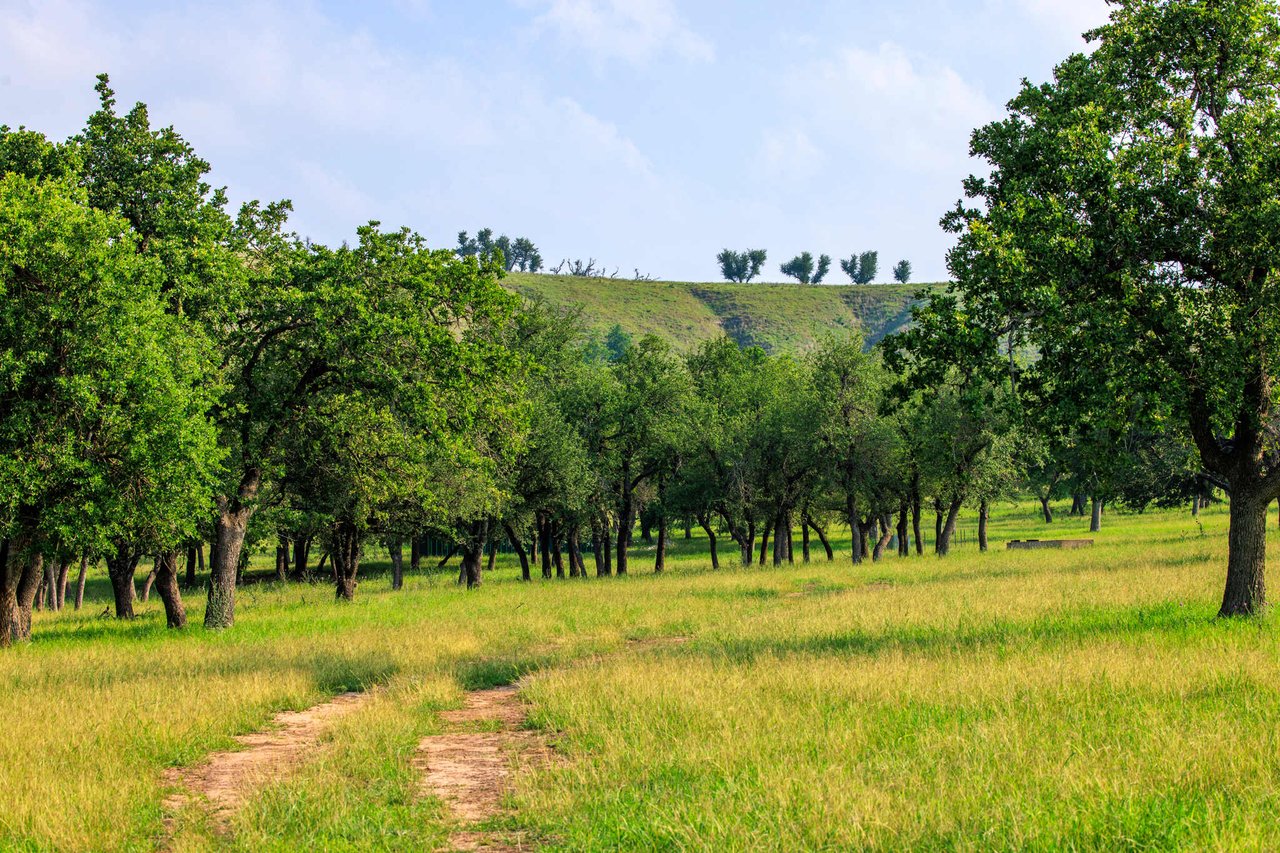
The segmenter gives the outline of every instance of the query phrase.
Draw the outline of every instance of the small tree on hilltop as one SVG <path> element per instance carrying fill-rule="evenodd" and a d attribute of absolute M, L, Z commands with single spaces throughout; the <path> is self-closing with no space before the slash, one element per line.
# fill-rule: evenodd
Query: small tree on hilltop
<path fill-rule="evenodd" d="M 841 261 L 841 268 L 850 278 L 853 283 L 863 285 L 871 283 L 878 273 L 878 251 L 866 251 L 859 254 L 852 255 L 849 259 Z"/>
<path fill-rule="evenodd" d="M 766 251 L 762 249 L 754 249 L 738 252 L 725 248 L 717 257 L 723 276 L 726 280 L 741 283 L 747 283 L 759 275 L 766 260 Z"/>
<path fill-rule="evenodd" d="M 522 272 L 537 272 L 543 267 L 543 260 L 534 243 L 527 238 L 521 237 L 513 240 L 504 234 L 494 239 L 492 229 L 486 228 L 479 231 L 472 239 L 466 230 L 458 232 L 456 254 L 460 257 L 478 257 L 482 259 L 490 259 L 497 252 L 501 253 L 504 267 L 508 273 L 518 268 Z"/>
<path fill-rule="evenodd" d="M 896 281 L 902 284 L 908 284 L 912 275 L 912 266 L 910 262 L 904 259 L 898 262 L 898 264 L 894 267 L 893 274 Z"/>
<path fill-rule="evenodd" d="M 795 278 L 802 284 L 819 284 L 830 269 L 831 257 L 825 254 L 820 256 L 815 267 L 814 259 L 810 252 L 806 251 L 780 266 L 780 271 L 786 276 Z"/>

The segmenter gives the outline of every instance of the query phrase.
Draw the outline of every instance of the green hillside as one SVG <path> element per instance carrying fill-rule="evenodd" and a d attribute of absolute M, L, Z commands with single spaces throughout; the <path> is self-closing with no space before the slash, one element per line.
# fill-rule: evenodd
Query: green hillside
<path fill-rule="evenodd" d="M 924 285 L 809 286 L 796 284 L 758 284 L 654 282 L 513 273 L 504 282 L 518 293 L 561 307 L 579 306 L 589 327 L 604 333 L 616 324 L 636 336 L 651 332 L 672 340 L 677 347 L 687 350 L 704 340 L 726 334 L 743 344 L 758 345 L 770 351 L 804 351 L 812 348 L 825 333 L 861 329 L 869 346 L 900 327 L 908 320 L 914 293 Z"/>

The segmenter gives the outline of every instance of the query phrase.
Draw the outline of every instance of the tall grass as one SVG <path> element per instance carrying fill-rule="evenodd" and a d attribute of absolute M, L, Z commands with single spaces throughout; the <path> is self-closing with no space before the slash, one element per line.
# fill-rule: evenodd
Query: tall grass
<path fill-rule="evenodd" d="M 567 849 L 1108 848 L 1275 848 L 1280 787 L 1280 649 L 1273 620 L 1214 621 L 1225 565 L 1225 513 L 1211 510 L 1196 523 L 1186 512 L 1108 517 L 1097 546 L 1089 551 L 958 553 L 851 566 L 845 541 L 835 563 L 709 571 L 703 541 L 676 538 L 665 576 L 646 575 L 641 547 L 630 579 L 519 583 L 507 562 L 474 594 L 455 588 L 451 572 L 412 577 L 405 591 L 392 594 L 381 576 L 366 579 L 354 604 L 338 604 L 327 587 L 255 585 L 243 590 L 237 626 L 227 633 L 167 632 L 157 602 L 130 625 L 101 618 L 106 588 L 79 614 L 39 614 L 33 644 L 1 654 L 0 738 L 0 847 L 12 849 L 143 850 L 163 843 L 177 849 L 429 849 L 445 843 L 449 819 L 437 803 L 417 800 L 409 760 L 418 738 L 437 730 L 436 711 L 460 703 L 462 691 L 534 673 L 526 690 L 534 723 L 550 730 L 566 762 L 520 775 L 504 824 L 527 830 L 545 847 Z M 276 710 L 305 706 L 339 690 L 377 688 L 373 702 L 341 722 L 304 764 L 265 786 L 234 819 L 230 837 L 218 837 L 197 808 L 187 808 L 165 839 L 162 771 L 231 745 L 232 734 L 262 727 Z M 998 513 L 992 540 L 1047 534 L 1029 506 Z M 631 637 L 690 637 L 680 646 L 626 643 Z M 1083 520 L 1060 520 L 1054 535 L 1080 536 Z"/>

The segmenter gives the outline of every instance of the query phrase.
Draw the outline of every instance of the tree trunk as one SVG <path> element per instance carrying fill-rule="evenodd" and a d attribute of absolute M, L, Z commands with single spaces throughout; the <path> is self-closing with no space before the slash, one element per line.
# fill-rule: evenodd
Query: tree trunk
<path fill-rule="evenodd" d="M 783 525 L 785 537 L 785 554 L 788 565 L 794 565 L 793 544 L 793 530 L 790 509 L 783 514 Z"/>
<path fill-rule="evenodd" d="M 851 534 L 851 559 L 854 564 L 859 564 L 863 561 L 862 536 L 860 515 L 856 505 L 856 500 L 852 495 L 846 495 L 846 513 Z"/>
<path fill-rule="evenodd" d="M 58 565 L 58 569 L 56 575 L 56 602 L 54 608 L 56 610 L 61 611 L 65 604 L 66 591 L 68 583 L 69 571 L 72 558 L 69 554 L 64 553 L 59 556 Z"/>
<path fill-rule="evenodd" d="M 689 516 L 685 516 L 683 519 L 684 533 L 684 540 L 692 540 L 692 523 Z"/>
<path fill-rule="evenodd" d="M 664 571 L 665 567 L 665 558 L 668 530 L 667 518 L 665 512 L 660 513 L 657 520 L 658 530 L 656 548 L 654 569 L 655 573 L 660 573 Z"/>
<path fill-rule="evenodd" d="M 531 581 L 531 574 L 528 556 L 520 539 L 510 522 L 504 522 L 503 527 L 510 543 L 517 554 L 521 567 L 521 576 L 523 581 Z"/>
<path fill-rule="evenodd" d="M 566 576 L 561 545 L 562 532 L 558 523 L 554 522 L 550 522 L 548 526 L 549 536 L 552 548 L 552 555 L 554 563 L 556 577 L 563 580 Z"/>
<path fill-rule="evenodd" d="M 935 553 L 941 553 L 938 549 L 943 537 L 944 517 L 944 506 L 940 499 L 935 498 L 934 502 L 935 516 Z"/>
<path fill-rule="evenodd" d="M 553 575 L 551 556 L 551 523 L 545 515 L 539 514 L 538 519 L 538 543 L 541 560 L 541 571 L 543 579 L 550 579 Z"/>
<path fill-rule="evenodd" d="M 570 529 L 568 536 L 568 547 L 570 563 L 570 578 L 578 578 L 586 575 L 585 565 L 582 557 L 580 541 L 580 527 L 575 523 Z"/>
<path fill-rule="evenodd" d="M 218 499 L 218 516 L 215 527 L 216 560 L 211 561 L 208 602 L 203 625 L 211 630 L 231 627 L 234 623 L 235 586 L 247 525 L 253 511 L 251 502 L 256 495 L 261 481 L 261 472 L 251 468 L 242 478 L 236 496 L 232 498 L 223 497 Z"/>
<path fill-rule="evenodd" d="M 629 469 L 624 466 L 623 475 L 623 493 L 618 522 L 616 573 L 620 576 L 627 574 L 627 551 L 630 544 L 631 531 L 635 521 L 633 499 L 629 479 Z"/>
<path fill-rule="evenodd" d="M 14 628 L 17 612 L 17 598 L 16 594 L 18 573 L 16 551 L 11 559 L 11 544 L 8 538 L 0 539 L 0 648 L 11 646 L 14 639 Z"/>
<path fill-rule="evenodd" d="M 711 527 L 709 515 L 704 514 L 699 516 L 697 520 L 699 524 L 707 535 L 708 539 L 711 563 L 713 570 L 718 569 L 719 565 L 717 543 L 717 538 L 714 529 Z"/>
<path fill-rule="evenodd" d="M 387 544 L 391 563 L 392 575 L 392 590 L 402 590 L 404 581 L 403 560 L 403 539 L 398 536 L 388 537 Z"/>
<path fill-rule="evenodd" d="M 284 583 L 287 579 L 287 574 L 289 563 L 287 545 L 287 540 L 283 534 L 279 534 L 278 537 L 275 556 L 275 568 L 277 581 Z"/>
<path fill-rule="evenodd" d="M 921 526 L 922 510 L 919 477 L 919 471 L 913 471 L 912 480 L 911 510 L 912 514 L 912 528 L 916 554 L 919 556 L 923 555 L 924 546 L 921 534 Z"/>
<path fill-rule="evenodd" d="M 910 550 L 910 544 L 908 536 L 908 504 L 905 500 L 900 503 L 900 509 L 896 532 L 898 537 L 898 555 L 902 557 L 909 556 Z"/>
<path fill-rule="evenodd" d="M 1101 532 L 1103 506 L 1105 502 L 1096 497 L 1091 497 L 1091 513 L 1090 532 Z"/>
<path fill-rule="evenodd" d="M 767 564 L 768 547 L 771 531 L 771 525 L 766 524 L 763 528 L 761 539 L 761 544 L 759 552 L 759 563 L 762 568 Z"/>
<path fill-rule="evenodd" d="M 757 532 L 754 518 L 749 518 L 747 525 L 747 535 L 745 547 L 745 558 L 742 565 L 751 566 L 754 564 L 755 550 L 755 541 Z"/>
<path fill-rule="evenodd" d="M 76 593 L 74 604 L 74 610 L 79 611 L 83 605 L 84 593 L 87 575 L 88 557 L 87 553 L 81 555 L 80 564 L 77 578 Z"/>
<path fill-rule="evenodd" d="M 810 537 L 809 526 L 806 518 L 802 518 L 801 528 L 802 550 L 802 562 L 806 564 L 811 563 L 810 544 Z"/>
<path fill-rule="evenodd" d="M 293 570 L 295 578 L 300 581 L 310 581 L 309 554 L 313 541 L 312 535 L 299 534 L 294 546 L 293 557 Z"/>
<path fill-rule="evenodd" d="M 32 635 L 32 612 L 35 595 L 43 572 L 44 557 L 36 553 L 24 561 L 18 581 L 17 592 L 16 640 L 29 641 Z"/>
<path fill-rule="evenodd" d="M 330 552 L 334 572 L 335 592 L 337 600 L 352 601 L 354 598 L 358 584 L 358 573 L 361 554 L 361 535 L 355 523 L 347 518 L 336 523 L 332 531 Z"/>
<path fill-rule="evenodd" d="M 613 575 L 613 554 L 611 544 L 611 524 L 610 519 L 607 513 L 602 513 L 601 523 L 602 539 L 602 559 L 605 577 Z"/>
<path fill-rule="evenodd" d="M 134 619 L 133 605 L 134 597 L 134 577 L 139 558 L 126 543 L 117 543 L 114 551 L 109 553 L 106 560 L 109 578 L 111 582 L 114 599 L 116 616 L 119 619 Z"/>
<path fill-rule="evenodd" d="M 1084 515 L 1084 508 L 1085 504 L 1084 495 L 1079 493 L 1073 493 L 1072 498 L 1072 506 L 1069 515 L 1075 517 Z"/>
<path fill-rule="evenodd" d="M 495 569 L 498 550 L 497 542 L 491 539 L 488 544 L 488 560 L 486 570 L 491 574 Z"/>
<path fill-rule="evenodd" d="M 158 572 L 158 557 L 153 559 L 153 565 L 145 579 L 142 592 L 141 599 L 143 603 L 149 602 L 149 596 Z"/>
<path fill-rule="evenodd" d="M 196 546 L 188 546 L 186 554 L 185 565 L 185 585 L 188 590 L 194 589 L 197 581 L 196 576 Z"/>
<path fill-rule="evenodd" d="M 1219 617 L 1248 616 L 1260 612 L 1265 604 L 1265 568 L 1267 515 L 1268 501 L 1255 498 L 1237 488 L 1231 493 L 1229 508 L 1229 538 L 1227 579 Z"/>
<path fill-rule="evenodd" d="M 886 512 L 881 514 L 876 520 L 880 531 L 880 534 L 874 546 L 872 558 L 874 562 L 878 562 L 882 557 L 885 549 L 892 538 L 893 534 L 893 527 L 890 514 Z"/>
<path fill-rule="evenodd" d="M 482 569 L 483 547 L 488 538 L 489 521 L 472 522 L 467 540 L 463 543 L 462 577 L 468 589 L 474 589 L 482 584 Z"/>
<path fill-rule="evenodd" d="M 1053 515 L 1049 496 L 1045 496 L 1039 498 L 1042 509 L 1042 513 L 1045 523 L 1049 524 L 1053 523 Z"/>
<path fill-rule="evenodd" d="M 982 499 L 980 503 L 979 512 L 978 539 L 980 552 L 986 552 L 988 549 L 988 532 L 989 506 L 986 499 Z"/>
<path fill-rule="evenodd" d="M 824 529 L 817 524 L 811 519 L 806 519 L 806 523 L 810 526 L 817 535 L 823 547 L 829 562 L 834 561 L 834 552 Z"/>
<path fill-rule="evenodd" d="M 167 628 L 180 629 L 186 627 L 187 619 L 177 578 L 178 551 L 170 550 L 157 555 L 155 584 L 157 592 L 165 608 Z"/>
<path fill-rule="evenodd" d="M 936 552 L 939 556 L 946 556 L 949 552 L 950 544 L 955 532 L 958 515 L 963 501 L 958 497 L 954 497 L 950 503 L 943 528 L 937 543 Z"/>

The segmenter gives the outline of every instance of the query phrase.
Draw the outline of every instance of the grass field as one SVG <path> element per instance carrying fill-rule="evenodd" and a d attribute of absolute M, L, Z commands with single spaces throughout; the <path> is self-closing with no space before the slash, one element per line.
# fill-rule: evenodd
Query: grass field
<path fill-rule="evenodd" d="M 1226 512 L 1109 515 L 1095 549 L 1070 552 L 1006 552 L 1003 539 L 1046 534 L 1030 505 L 1000 509 L 993 524 L 993 550 L 850 565 L 846 549 L 834 563 L 710 571 L 702 540 L 676 540 L 665 576 L 650 575 L 642 548 L 629 579 L 520 582 L 505 560 L 475 593 L 455 588 L 451 571 L 414 577 L 396 594 L 381 576 L 366 577 L 354 604 L 336 604 L 328 587 L 253 585 L 242 590 L 237 626 L 224 634 L 167 632 L 155 599 L 132 625 L 98 617 L 109 597 L 99 580 L 83 612 L 37 615 L 34 643 L 1 653 L 0 848 L 22 850 L 200 850 L 229 845 L 242 850 L 423 850 L 443 846 L 450 826 L 439 802 L 417 799 L 410 757 L 419 738 L 439 729 L 438 710 L 459 705 L 463 691 L 524 676 L 532 723 L 548 731 L 564 761 L 520 775 L 500 825 L 522 830 L 546 849 L 1187 849 L 1280 848 L 1280 645 L 1273 616 L 1233 623 L 1214 620 L 1225 564 Z M 375 690 L 373 702 L 341 721 L 300 768 L 267 787 L 233 819 L 231 839 L 215 837 L 200 808 L 185 808 L 166 839 L 163 770 L 230 746 L 232 734 L 260 729 L 278 709 L 301 708 L 344 689 Z M 1062 518 L 1053 535 L 1081 535 L 1085 521 Z M 679 646 L 627 640 L 686 636 Z M 191 596 L 194 625 L 203 605 Z"/>
<path fill-rule="evenodd" d="M 580 306 L 590 328 L 603 334 L 616 324 L 634 335 L 654 333 L 672 341 L 681 350 L 690 350 L 701 341 L 727 334 L 743 345 L 759 345 L 770 351 L 802 352 L 814 347 L 824 334 L 861 329 L 869 345 L 903 326 L 908 319 L 914 292 L 927 285 L 806 286 L 797 284 L 644 282 L 514 273 L 504 283 L 523 295 L 540 297 L 552 305 L 563 307 Z"/>

